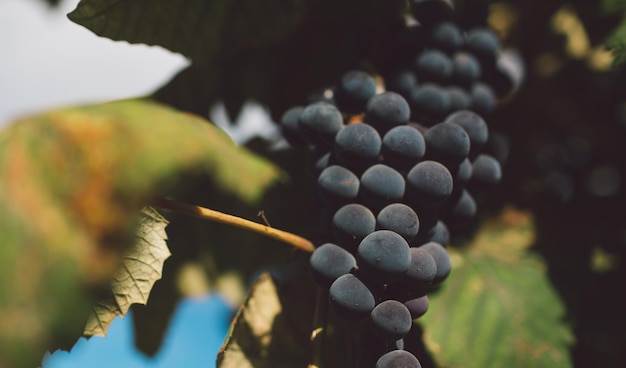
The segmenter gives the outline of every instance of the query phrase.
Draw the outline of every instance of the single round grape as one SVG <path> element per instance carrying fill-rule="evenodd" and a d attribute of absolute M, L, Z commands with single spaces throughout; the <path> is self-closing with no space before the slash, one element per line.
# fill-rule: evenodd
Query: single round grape
<path fill-rule="evenodd" d="M 368 168 L 362 175 L 360 179 L 360 183 L 359 197 L 364 205 L 365 205 L 373 211 L 377 212 L 389 204 L 401 201 L 404 196 L 405 188 L 405 181 L 402 175 L 392 168 L 383 164 L 377 164 Z"/>
<path fill-rule="evenodd" d="M 457 86 L 450 86 L 446 88 L 446 90 L 449 96 L 450 102 L 450 111 L 454 111 L 463 110 L 471 108 L 473 102 L 471 97 L 469 93 L 463 89 Z"/>
<path fill-rule="evenodd" d="M 340 111 L 334 105 L 324 102 L 319 102 L 310 104 L 303 109 L 299 116 L 298 125 L 301 132 L 306 141 L 315 146 L 326 147 L 332 146 L 336 135 L 343 126 L 343 118 Z"/>
<path fill-rule="evenodd" d="M 418 216 L 412 208 L 403 203 L 393 203 L 383 208 L 378 214 L 376 220 L 376 230 L 390 230 L 395 232 L 402 236 L 407 242 L 411 242 L 417 235 L 419 230 L 419 220 Z"/>
<path fill-rule="evenodd" d="M 368 317 L 375 306 L 375 299 L 372 293 L 364 283 L 352 274 L 346 274 L 337 278 L 331 285 L 329 289 L 329 304 L 332 310 L 341 318 L 345 320 L 360 320 Z"/>
<path fill-rule="evenodd" d="M 481 62 L 488 63 L 495 63 L 498 54 L 500 50 L 500 44 L 497 36 L 491 29 L 479 27 L 471 29 L 468 31 L 465 42 L 465 49 L 481 60 Z"/>
<path fill-rule="evenodd" d="M 352 203 L 343 206 L 335 212 L 332 219 L 331 230 L 336 243 L 351 252 L 355 251 L 359 243 L 369 234 L 375 231 L 376 219 L 371 210 L 360 204 Z"/>
<path fill-rule="evenodd" d="M 282 115 L 280 119 L 280 124 L 282 131 L 283 136 L 290 145 L 295 146 L 301 146 L 306 144 L 306 142 L 302 135 L 301 130 L 299 126 L 299 117 L 304 108 L 303 106 L 295 106 L 285 111 Z"/>
<path fill-rule="evenodd" d="M 442 221 L 438 221 L 436 225 L 431 233 L 428 242 L 435 242 L 440 244 L 445 247 L 450 244 L 450 232 L 446 224 Z"/>
<path fill-rule="evenodd" d="M 427 149 L 426 156 L 427 159 L 439 162 L 449 168 L 459 164 L 468 157 L 470 149 L 470 139 L 466 131 L 461 126 L 454 123 L 443 122 L 433 125 L 424 136 Z"/>
<path fill-rule="evenodd" d="M 403 338 L 409 332 L 412 325 L 412 320 L 410 312 L 404 304 L 395 300 L 385 300 L 374 307 L 370 315 L 370 319 L 372 330 L 376 336 L 387 342 L 393 342 Z"/>
<path fill-rule="evenodd" d="M 437 265 L 433 256 L 426 250 L 419 247 L 410 247 L 411 259 L 411 263 L 404 277 L 400 281 L 398 285 L 405 289 L 415 291 L 422 290 L 431 285 L 436 277 L 437 271 Z"/>
<path fill-rule="evenodd" d="M 418 81 L 417 77 L 414 71 L 407 69 L 402 69 L 389 74 L 385 79 L 385 84 L 386 90 L 398 93 L 406 99 L 408 99 L 410 95 L 412 88 L 417 85 Z"/>
<path fill-rule="evenodd" d="M 448 54 L 452 54 L 458 50 L 463 44 L 463 37 L 459 28 L 454 22 L 445 21 L 435 25 L 430 31 L 429 36 L 429 43 L 432 48 L 442 50 Z"/>
<path fill-rule="evenodd" d="M 368 100 L 365 110 L 365 116 L 364 121 L 372 126 L 381 134 L 396 126 L 408 123 L 410 116 L 410 110 L 409 105 L 405 98 L 396 92 L 387 91 L 376 95 Z"/>
<path fill-rule="evenodd" d="M 350 113 L 360 113 L 364 111 L 367 102 L 376 92 L 376 83 L 373 77 L 364 71 L 353 70 L 344 74 L 335 89 L 334 97 L 338 106 L 342 111 Z"/>
<path fill-rule="evenodd" d="M 499 183 L 502 177 L 502 171 L 500 163 L 492 156 L 485 154 L 481 154 L 476 157 L 472 163 L 472 175 L 468 183 L 468 189 L 475 191 L 481 191 L 490 188 Z"/>
<path fill-rule="evenodd" d="M 435 49 L 428 49 L 419 54 L 415 62 L 415 68 L 418 77 L 421 82 L 428 82 L 443 83 L 449 80 L 453 73 L 454 67 L 451 59 L 444 53 Z"/>
<path fill-rule="evenodd" d="M 457 200 L 450 204 L 446 211 L 445 216 L 445 221 L 450 224 L 464 224 L 471 220 L 476 214 L 477 208 L 476 202 L 469 192 L 464 188 Z"/>
<path fill-rule="evenodd" d="M 449 113 L 451 104 L 450 97 L 446 90 L 442 87 L 431 83 L 426 83 L 413 88 L 409 99 L 412 115 L 415 119 L 424 124 L 431 125 L 435 122 L 443 118 Z"/>
<path fill-rule="evenodd" d="M 393 231 L 387 230 L 376 230 L 365 237 L 360 243 L 357 249 L 356 258 L 361 272 L 371 280 L 381 284 L 393 283 L 401 279 L 409 268 L 411 261 L 411 255 L 409 245 L 403 237 Z"/>
<path fill-rule="evenodd" d="M 473 158 L 481 151 L 488 140 L 489 136 L 489 132 L 487 124 L 481 116 L 475 112 L 467 109 L 454 112 L 446 117 L 445 122 L 451 122 L 460 125 L 467 133 L 471 142 L 469 156 Z"/>
<path fill-rule="evenodd" d="M 454 12 L 454 3 L 450 0 L 412 0 L 411 5 L 411 9 L 414 16 L 421 25 L 433 25 L 445 21 L 449 21 L 453 18 Z"/>
<path fill-rule="evenodd" d="M 469 158 L 467 158 L 460 163 L 454 173 L 452 173 L 453 179 L 453 188 L 461 188 L 471 179 L 473 168 Z"/>
<path fill-rule="evenodd" d="M 420 368 L 422 367 L 419 361 L 413 354 L 408 351 L 404 350 L 395 350 L 385 354 L 379 358 L 376 364 L 375 368 Z"/>
<path fill-rule="evenodd" d="M 491 88 L 487 85 L 483 83 L 478 82 L 473 85 L 470 94 L 472 98 L 472 110 L 483 116 L 487 116 L 489 114 L 494 110 L 497 104 L 496 96 Z"/>
<path fill-rule="evenodd" d="M 437 267 L 437 272 L 432 285 L 434 286 L 439 284 L 448 277 L 451 270 L 451 263 L 449 255 L 446 250 L 441 244 L 434 242 L 429 242 L 417 247 L 425 250 L 429 252 L 434 259 L 436 263 Z"/>
<path fill-rule="evenodd" d="M 382 140 L 377 130 L 368 124 L 364 123 L 355 123 L 344 126 L 336 135 L 333 147 L 333 156 L 339 164 L 346 167 L 359 175 L 365 169 L 376 162 L 381 151 L 382 145 Z"/>
<path fill-rule="evenodd" d="M 449 170 L 439 162 L 426 160 L 415 165 L 407 174 L 406 197 L 412 205 L 414 203 L 424 207 L 434 207 L 439 205 L 452 193 L 453 185 L 452 177 Z M 422 216 L 420 212 L 420 220 L 422 220 Z"/>
<path fill-rule="evenodd" d="M 424 315 L 427 312 L 429 304 L 428 295 L 423 295 L 423 296 L 416 298 L 408 300 L 404 303 L 411 315 L 412 319 L 417 319 Z"/>
<path fill-rule="evenodd" d="M 352 254 L 337 245 L 330 243 L 325 243 L 315 249 L 310 258 L 310 269 L 313 277 L 317 284 L 325 288 L 329 288 L 334 281 L 342 275 L 350 273 L 357 265 L 356 260 Z"/>
<path fill-rule="evenodd" d="M 383 157 L 383 162 L 389 166 L 399 170 L 408 170 L 420 161 L 425 156 L 426 146 L 423 135 L 416 129 L 408 125 L 401 125 L 390 130 L 383 136 L 381 153 Z"/>
<path fill-rule="evenodd" d="M 482 71 L 479 61 L 471 54 L 466 52 L 456 52 L 452 58 L 452 66 L 451 81 L 463 87 L 469 87 L 476 81 L 480 79 Z"/>
<path fill-rule="evenodd" d="M 340 206 L 348 203 L 356 199 L 359 192 L 360 182 L 357 176 L 348 169 L 338 165 L 332 165 L 325 168 L 320 174 L 318 178 L 318 189 L 322 197 L 326 203 L 332 206 Z"/>

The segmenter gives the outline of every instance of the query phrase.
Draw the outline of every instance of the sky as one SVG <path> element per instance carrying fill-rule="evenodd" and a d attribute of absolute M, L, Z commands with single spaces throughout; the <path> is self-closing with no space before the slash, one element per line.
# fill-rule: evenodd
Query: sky
<path fill-rule="evenodd" d="M 74 9 L 79 0 L 65 0 L 56 8 L 49 8 L 41 0 L 0 0 L 0 131 L 18 118 L 55 108 L 141 96 L 152 92 L 190 63 L 186 58 L 161 48 L 117 42 L 97 36 L 86 29 L 69 21 L 65 15 Z M 171 323 L 161 350 L 152 359 L 143 355 L 133 347 L 132 314 L 114 321 L 106 338 L 94 337 L 88 340 L 81 337 L 71 352 L 56 351 L 43 358 L 43 368 L 97 368 L 114 367 L 137 368 L 170 367 L 214 367 L 216 354 L 225 337 L 233 310 L 219 295 L 206 295 L 198 298 L 182 300 Z M 266 112 L 261 106 L 249 104 L 242 113 L 238 127 L 228 132 L 237 140 L 244 140 L 255 132 L 262 132 L 270 124 Z M 211 116 L 224 127 L 228 119 L 222 106 L 215 106 Z"/>

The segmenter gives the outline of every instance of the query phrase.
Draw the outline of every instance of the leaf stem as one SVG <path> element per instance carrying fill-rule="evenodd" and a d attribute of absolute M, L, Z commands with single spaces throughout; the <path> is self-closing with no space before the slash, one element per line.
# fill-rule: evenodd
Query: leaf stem
<path fill-rule="evenodd" d="M 312 242 L 304 238 L 294 234 L 257 223 L 252 221 L 199 206 L 187 204 L 170 199 L 163 198 L 159 198 L 155 200 L 155 205 L 162 208 L 203 219 L 238 227 L 258 233 L 283 242 L 306 252 L 313 252 L 315 248 Z"/>

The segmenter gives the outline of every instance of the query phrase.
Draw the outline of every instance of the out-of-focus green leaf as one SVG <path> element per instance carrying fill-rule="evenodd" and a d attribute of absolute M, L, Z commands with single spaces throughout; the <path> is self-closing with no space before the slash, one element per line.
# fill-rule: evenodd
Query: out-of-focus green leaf
<path fill-rule="evenodd" d="M 602 0 L 600 5 L 603 12 L 606 13 L 612 13 L 621 12 L 625 10 L 626 10 L 626 1 L 624 0 Z"/>
<path fill-rule="evenodd" d="M 4 263 L 0 270 L 0 367 L 36 366 L 45 350 L 70 347 L 82 333 L 90 309 L 92 288 L 106 286 L 117 269 L 122 255 L 133 243 L 135 226 L 140 210 L 156 196 L 166 195 L 180 184 L 185 173 L 210 175 L 212 186 L 244 203 L 254 203 L 262 198 L 263 192 L 281 177 L 280 171 L 268 162 L 235 145 L 224 133 L 197 116 L 179 112 L 153 102 L 130 100 L 60 110 L 21 119 L 0 133 L 0 232 L 3 236 L 0 257 Z"/>
<path fill-rule="evenodd" d="M 614 63 L 615 66 L 622 66 L 626 61 L 626 17 L 625 15 L 618 27 L 613 30 L 613 31 L 606 41 L 606 45 L 608 49 L 612 50 L 615 56 Z"/>
<path fill-rule="evenodd" d="M 310 0 L 273 0 L 267 1 L 243 0 L 237 1 L 215 0 L 81 0 L 76 9 L 68 15 L 71 20 L 86 27 L 98 35 L 117 40 L 163 46 L 172 51 L 181 53 L 197 62 L 209 60 L 219 54 L 227 54 L 244 49 L 261 45 L 281 39 L 298 25 L 306 11 Z"/>
<path fill-rule="evenodd" d="M 94 309 L 87 322 L 84 335 L 89 336 L 105 336 L 108 328 L 116 316 L 125 316 L 132 304 L 146 304 L 154 283 L 161 278 L 164 261 L 171 255 L 166 243 L 167 235 L 165 231 L 168 221 L 152 208 L 147 207 L 142 210 L 140 222 L 136 233 L 137 241 L 122 257 L 122 261 L 114 275 L 110 285 L 113 298 L 107 298 L 100 300 L 94 305 Z"/>
<path fill-rule="evenodd" d="M 530 214 L 508 209 L 500 218 L 487 221 L 468 247 L 458 251 L 450 250 L 453 266 L 452 272 L 439 291 L 431 295 L 429 310 L 420 321 L 424 327 L 425 342 L 438 364 L 444 367 L 516 367 L 551 368 L 572 366 L 569 350 L 573 342 L 572 332 L 564 321 L 565 311 L 563 304 L 550 284 L 543 261 L 537 256 L 527 251 L 534 240 L 534 228 Z"/>

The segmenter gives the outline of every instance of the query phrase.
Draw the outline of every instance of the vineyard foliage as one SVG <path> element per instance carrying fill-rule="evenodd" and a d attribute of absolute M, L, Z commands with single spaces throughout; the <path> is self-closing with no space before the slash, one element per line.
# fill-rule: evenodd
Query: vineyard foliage
<path fill-rule="evenodd" d="M 374 74 L 389 61 L 384 54 L 395 24 L 411 1 L 397 0 L 270 0 L 261 2 L 250 0 L 82 0 L 67 18 L 101 36 L 117 41 L 161 46 L 189 58 L 192 64 L 150 95 L 102 104 L 64 108 L 19 119 L 0 133 L 0 258 L 0 367 L 37 367 L 46 351 L 69 350 L 80 336 L 103 335 L 113 317 L 133 310 L 137 348 L 150 356 L 157 352 L 177 301 L 192 293 L 197 283 L 222 292 L 239 308 L 217 361 L 218 367 L 304 367 L 313 360 L 310 338 L 315 320 L 316 288 L 307 272 L 309 254 L 257 234 L 158 208 L 159 198 L 167 197 L 260 222 L 259 210 L 273 226 L 315 241 L 320 215 L 313 181 L 306 168 L 307 150 L 278 147 L 258 138 L 239 145 L 208 120 L 211 107 L 222 101 L 231 117 L 237 117 L 246 101 L 263 104 L 276 122 L 287 108 L 299 105 L 355 67 Z M 506 140 L 502 182 L 480 198 L 479 214 L 468 228 L 453 234 L 449 250 L 453 270 L 443 286 L 430 297 L 429 311 L 417 322 L 417 350 L 423 367 L 626 367 L 626 304 L 619 291 L 626 276 L 626 217 L 620 215 L 626 202 L 626 67 L 626 1 L 457 0 L 456 21 L 464 27 L 488 26 L 494 29 L 504 47 L 517 50 L 525 64 L 524 82 L 486 118 L 492 130 Z M 328 332 L 322 367 L 348 367 L 345 328 Z"/>

